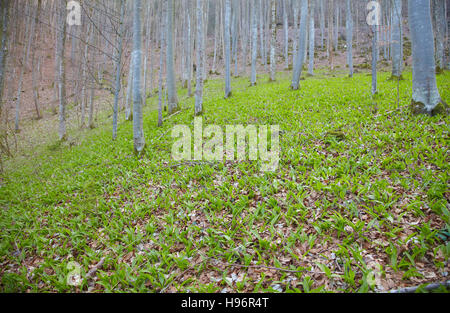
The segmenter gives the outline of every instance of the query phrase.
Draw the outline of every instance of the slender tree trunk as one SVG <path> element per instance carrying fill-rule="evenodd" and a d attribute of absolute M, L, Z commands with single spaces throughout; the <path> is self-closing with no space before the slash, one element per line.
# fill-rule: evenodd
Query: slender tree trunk
<path fill-rule="evenodd" d="M 346 0 L 346 29 L 347 51 L 347 63 L 349 70 L 349 76 L 353 78 L 353 70 L 354 72 L 353 65 L 353 20 L 351 6 L 351 0 Z"/>
<path fill-rule="evenodd" d="M 27 48 L 27 44 L 23 44 L 22 60 L 21 69 L 18 84 L 17 95 L 16 99 L 15 112 L 15 132 L 19 132 L 20 131 L 19 126 L 20 114 L 21 100 L 23 81 L 26 65 Z M 24 33 L 27 34 L 27 32 Z"/>
<path fill-rule="evenodd" d="M 258 33 L 257 20 L 258 4 L 258 0 L 253 0 L 251 9 L 252 41 L 252 52 L 251 73 L 251 86 L 257 85 L 256 84 L 256 69 L 257 49 L 258 49 L 257 44 Z"/>
<path fill-rule="evenodd" d="M 81 100 L 81 121 L 80 126 L 82 129 L 85 125 L 85 115 L 86 111 L 87 95 L 86 91 L 87 87 L 87 73 L 86 75 L 88 64 L 88 53 L 89 43 L 91 40 L 91 24 L 89 24 L 88 27 L 85 39 L 84 54 L 84 56 L 82 66 L 82 79 Z"/>
<path fill-rule="evenodd" d="M 168 104 L 169 114 L 173 113 L 179 109 L 177 95 L 175 77 L 174 59 L 173 38 L 174 29 L 173 25 L 174 15 L 174 0 L 168 0 L 167 19 L 167 44 L 166 64 L 167 68 L 167 84 L 168 100 Z"/>
<path fill-rule="evenodd" d="M 58 78 L 58 85 L 59 107 L 59 139 L 63 141 L 67 139 L 66 126 L 66 87 L 65 64 L 65 50 L 66 28 L 66 19 L 65 21 L 67 4 L 66 0 L 60 0 L 59 2 L 60 6 L 59 11 L 59 27 L 60 31 L 58 33 L 58 61 L 59 65 Z"/>
<path fill-rule="evenodd" d="M 315 1 L 311 1 L 310 4 L 309 26 L 309 64 L 308 73 L 311 75 L 315 74 L 314 73 L 314 67 L 315 47 Z"/>
<path fill-rule="evenodd" d="M 133 117 L 132 114 L 131 109 L 130 102 L 132 98 L 132 78 L 134 74 L 132 65 L 134 62 L 133 57 L 135 56 L 131 55 L 129 67 L 127 85 L 127 89 L 125 101 L 125 118 L 127 121 L 131 121 Z"/>
<path fill-rule="evenodd" d="M 212 73 L 215 74 L 217 73 L 216 65 L 217 61 L 217 54 L 219 37 L 219 33 L 220 27 L 219 28 L 220 10 L 220 5 L 219 1 L 215 1 L 215 15 L 214 28 L 215 26 L 214 33 L 214 52 L 212 68 Z"/>
<path fill-rule="evenodd" d="M 259 22 L 260 36 L 260 41 L 261 53 L 260 51 L 261 59 L 261 64 L 265 66 L 267 62 L 267 59 L 265 51 L 265 41 L 264 22 L 264 4 L 263 0 L 258 0 L 260 1 L 259 6 L 259 18 L 260 24 Z"/>
<path fill-rule="evenodd" d="M 446 18 L 445 5 L 444 0 L 433 0 L 434 8 L 434 14 L 436 22 L 436 26 L 435 30 L 436 30 L 435 36 L 436 38 L 435 43 L 436 49 L 435 53 L 436 65 L 436 70 L 439 74 L 445 67 L 444 62 L 445 48 L 444 43 L 445 45 L 445 36 Z"/>
<path fill-rule="evenodd" d="M 306 40 L 308 13 L 308 0 L 301 0 L 301 15 L 300 22 L 299 49 L 294 67 L 293 76 L 291 87 L 294 91 L 299 89 L 299 84 L 303 66 L 304 60 L 304 56 L 306 49 Z"/>
<path fill-rule="evenodd" d="M 328 11 L 328 24 L 327 49 L 327 53 L 329 60 L 329 65 L 331 70 L 333 70 L 334 66 L 333 65 L 333 45 L 332 41 L 333 27 L 333 0 L 329 0 Z"/>
<path fill-rule="evenodd" d="M 186 50 L 187 57 L 186 61 L 187 65 L 187 82 L 188 96 L 191 97 L 192 95 L 192 82 L 191 84 L 192 75 L 192 45 L 191 43 L 192 33 L 190 8 L 191 6 L 189 1 L 187 4 L 187 43 L 186 47 L 187 51 Z"/>
<path fill-rule="evenodd" d="M 294 64 L 297 53 L 298 47 L 298 40 L 295 40 L 296 37 L 298 33 L 298 6 L 299 2 L 298 1 L 294 1 L 293 4 L 293 11 L 294 23 L 293 28 L 294 36 L 293 45 L 292 60 L 292 64 Z"/>
<path fill-rule="evenodd" d="M 239 27 L 238 18 L 240 14 L 240 9 L 239 0 L 233 0 L 233 30 L 232 35 L 233 49 L 234 69 L 234 76 L 237 77 L 239 76 L 238 65 L 238 47 L 239 31 Z"/>
<path fill-rule="evenodd" d="M 231 55 L 230 38 L 230 31 L 231 9 L 231 0 L 225 0 L 225 20 L 224 18 L 225 23 L 224 27 L 225 35 L 224 33 L 225 49 L 225 98 L 228 98 L 231 94 L 231 58 L 230 53 Z"/>
<path fill-rule="evenodd" d="M 320 0 L 320 19 L 321 37 L 321 47 L 322 51 L 324 49 L 325 33 L 325 13 L 324 0 Z"/>
<path fill-rule="evenodd" d="M 133 133 L 134 149 L 135 153 L 140 154 L 143 152 L 145 145 L 145 141 L 143 129 L 142 101 L 141 92 L 141 73 L 140 71 L 142 59 L 141 40 L 141 13 L 142 7 L 141 0 L 134 0 L 133 29 L 133 65 L 133 115 Z"/>
<path fill-rule="evenodd" d="M 120 0 L 120 29 L 118 37 L 118 46 L 116 64 L 116 71 L 115 90 L 113 112 L 113 140 L 117 139 L 118 117 L 118 104 L 121 87 L 121 70 L 123 47 L 123 40 L 125 28 L 125 20 L 124 22 L 125 14 L 125 0 Z"/>
<path fill-rule="evenodd" d="M 402 0 L 393 0 L 392 11 L 392 16 L 393 20 L 392 25 L 393 29 L 392 32 L 392 54 L 393 58 L 392 63 L 393 68 L 392 71 L 392 77 L 399 79 L 402 75 L 402 63 L 403 59 L 402 38 Z"/>
<path fill-rule="evenodd" d="M 340 22 L 339 24 L 340 18 L 340 9 L 339 2 L 336 2 L 335 7 L 335 18 L 334 37 L 334 50 L 337 51 L 338 51 L 339 36 L 339 32 Z"/>
<path fill-rule="evenodd" d="M 10 1 L 6 0 L 1 2 L 0 7 L 0 12 L 2 20 L 2 34 L 0 46 L 0 116 L 1 118 L 3 103 L 3 96 L 4 84 L 6 69 L 6 60 L 8 52 L 7 48 L 9 36 L 8 28 L 9 22 L 9 11 Z"/>
<path fill-rule="evenodd" d="M 441 102 L 441 98 L 437 88 L 435 66 L 435 57 L 434 45 L 430 44 L 429 40 L 433 37 L 430 9 L 430 4 L 429 0 L 408 0 L 408 7 L 409 25 L 411 34 L 413 65 L 413 83 L 412 102 L 411 106 L 413 113 L 417 114 L 422 113 L 433 115 L 441 111 L 442 106 L 437 106 Z"/>
<path fill-rule="evenodd" d="M 276 19 L 277 15 L 276 6 L 276 0 L 271 0 L 271 39 L 270 60 L 270 79 L 271 81 L 275 81 L 276 69 L 276 49 L 277 37 L 276 39 L 277 31 L 277 23 Z"/>
<path fill-rule="evenodd" d="M 197 63 L 196 80 L 195 103 L 195 115 L 201 115 L 203 112 L 203 78 L 204 80 L 203 73 L 203 49 L 204 49 L 203 45 L 204 41 L 203 36 L 204 29 L 203 22 L 203 0 L 197 0 L 197 47 Z"/>
<path fill-rule="evenodd" d="M 289 43 L 289 23 L 288 18 L 287 5 L 286 4 L 287 0 L 282 0 L 283 10 L 283 16 L 284 36 L 284 47 L 285 65 L 285 69 L 289 69 L 289 59 L 288 55 Z"/>
<path fill-rule="evenodd" d="M 378 25 L 373 25 L 375 26 L 372 26 L 373 33 L 372 44 L 372 95 L 375 95 L 377 92 L 377 65 L 379 52 L 378 47 Z"/>
<path fill-rule="evenodd" d="M 158 85 L 159 89 L 158 94 L 158 125 L 160 128 L 163 124 L 162 110 L 163 106 L 163 78 L 164 56 L 164 51 L 163 47 L 165 46 L 165 40 L 166 26 L 167 18 L 166 20 L 167 10 L 167 2 L 164 2 L 160 5 L 162 6 L 161 10 L 160 27 L 161 27 L 160 32 L 160 46 L 159 73 L 159 81 Z"/>

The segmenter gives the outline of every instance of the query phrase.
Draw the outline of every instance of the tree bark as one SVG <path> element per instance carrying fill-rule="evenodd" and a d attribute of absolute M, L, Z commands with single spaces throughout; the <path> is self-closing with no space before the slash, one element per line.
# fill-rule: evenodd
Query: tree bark
<path fill-rule="evenodd" d="M 59 23 L 58 23 L 60 30 L 58 33 L 58 63 L 59 67 L 58 76 L 58 85 L 59 107 L 59 139 L 62 141 L 67 139 L 66 122 L 66 87 L 65 64 L 65 56 L 64 58 L 65 50 L 66 28 L 66 22 L 65 18 L 66 14 L 67 0 L 60 0 L 59 17 Z"/>
<path fill-rule="evenodd" d="M 275 81 L 276 68 L 276 49 L 277 37 L 276 39 L 277 31 L 277 23 L 276 18 L 277 14 L 276 7 L 276 0 L 271 0 L 271 39 L 270 60 L 270 79 L 271 81 Z"/>
<path fill-rule="evenodd" d="M 231 94 L 231 56 L 230 33 L 231 11 L 231 0 L 225 0 L 225 17 L 224 21 L 225 21 L 224 29 L 225 35 L 224 33 L 225 49 L 225 98 L 228 98 Z"/>
<path fill-rule="evenodd" d="M 311 1 L 310 4 L 309 25 L 309 62 L 308 73 L 311 75 L 315 74 L 314 73 L 314 67 L 315 47 L 315 19 L 314 21 L 315 15 L 315 1 Z"/>
<path fill-rule="evenodd" d="M 392 29 L 393 27 L 392 34 L 392 76 L 398 79 L 401 77 L 402 73 L 403 50 L 402 46 L 402 0 L 393 0 L 392 11 Z"/>
<path fill-rule="evenodd" d="M 141 11 L 142 9 L 141 0 L 134 0 L 133 33 L 133 71 L 133 133 L 134 149 L 135 153 L 140 154 L 143 152 L 145 145 L 145 141 L 143 129 L 142 100 L 141 93 L 141 73 L 140 71 L 142 59 L 141 40 Z"/>
<path fill-rule="evenodd" d="M 433 37 L 433 33 L 431 19 L 430 4 L 429 0 L 408 0 L 408 7 L 409 25 L 411 34 L 413 65 L 413 85 L 411 109 L 414 114 L 423 113 L 433 115 L 441 111 L 442 106 L 438 106 L 441 102 L 441 98 L 437 88 L 436 77 L 435 55 L 434 46 L 428 42 Z"/>
<path fill-rule="evenodd" d="M 353 20 L 351 6 L 351 0 L 346 0 L 346 29 L 347 51 L 347 63 L 349 70 L 349 76 L 353 78 L 353 70 L 354 72 L 353 65 Z"/>
<path fill-rule="evenodd" d="M 117 139 L 118 115 L 118 106 L 119 96 L 121 88 L 121 70 L 123 47 L 123 40 L 125 28 L 125 20 L 124 22 L 125 14 L 125 0 L 120 0 L 120 18 L 119 22 L 120 24 L 120 28 L 118 36 L 118 46 L 116 62 L 116 71 L 115 90 L 113 112 L 113 140 Z"/>
<path fill-rule="evenodd" d="M 251 86 L 252 86 L 256 85 L 256 69 L 257 49 L 258 49 L 257 45 L 258 31 L 257 22 L 258 0 L 253 0 L 251 10 L 251 14 L 252 36 L 252 52 L 251 73 Z"/>
<path fill-rule="evenodd" d="M 304 61 L 304 57 L 306 49 L 306 40 L 308 13 L 308 0 L 301 0 L 301 11 L 299 43 L 299 48 L 294 66 L 293 77 L 291 87 L 294 91 L 295 90 L 299 89 L 299 84 L 303 66 Z"/>
<path fill-rule="evenodd" d="M 204 29 L 203 24 L 203 0 L 197 0 L 197 61 L 196 81 L 195 102 L 195 115 L 199 115 L 203 113 L 203 65 L 203 48 L 204 50 L 203 43 L 204 43 L 203 36 Z"/>
<path fill-rule="evenodd" d="M 168 106 L 169 114 L 171 114 L 178 110 L 178 103 L 176 87 L 175 76 L 174 60 L 173 37 L 174 29 L 173 25 L 174 15 L 174 0 L 167 0 L 167 22 L 166 26 L 167 30 L 167 38 L 166 42 L 167 48 L 166 59 L 167 74 L 166 72 L 167 78 Z"/>

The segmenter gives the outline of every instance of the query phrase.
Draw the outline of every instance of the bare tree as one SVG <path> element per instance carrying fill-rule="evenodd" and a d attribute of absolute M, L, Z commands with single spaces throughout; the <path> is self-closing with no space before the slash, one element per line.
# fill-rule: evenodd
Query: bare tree
<path fill-rule="evenodd" d="M 133 71 L 133 131 L 134 149 L 135 153 L 140 154 L 143 152 L 145 145 L 145 141 L 143 129 L 142 98 L 141 95 L 141 74 L 140 70 L 142 61 L 141 38 L 141 11 L 142 7 L 141 0 L 134 0 L 133 21 Z"/>
<path fill-rule="evenodd" d="M 59 28 L 57 44 L 58 64 L 58 85 L 59 107 L 59 139 L 63 141 L 67 139 L 66 122 L 66 85 L 65 62 L 65 50 L 66 28 L 66 14 L 67 0 L 59 0 L 60 7 L 59 8 L 59 23 L 58 21 Z"/>
<path fill-rule="evenodd" d="M 231 45 L 230 47 L 231 41 L 230 36 L 231 4 L 231 0 L 225 0 L 225 17 L 224 19 L 225 23 L 224 27 L 225 55 L 225 98 L 228 98 L 231 94 L 231 77 L 230 79 L 231 73 Z"/>
<path fill-rule="evenodd" d="M 276 5 L 276 0 L 271 0 L 271 39 L 270 60 L 270 80 L 275 82 L 276 66 L 276 45 L 277 25 L 276 18 L 277 14 Z"/>
<path fill-rule="evenodd" d="M 299 89 L 299 84 L 303 66 L 304 61 L 304 57 L 306 50 L 306 40 L 308 13 L 308 0 L 301 0 L 301 10 L 299 43 L 299 48 L 294 66 L 293 76 L 292 81 L 291 88 L 295 90 Z"/>
<path fill-rule="evenodd" d="M 435 69 L 436 69 L 434 45 L 429 44 L 429 39 L 433 37 L 433 33 L 431 19 L 430 4 L 429 0 L 408 0 L 408 8 L 409 24 L 411 35 L 413 62 L 413 84 L 411 108 L 413 113 L 418 114 L 422 113 L 426 114 L 433 115 L 442 111 L 444 105 L 439 105 L 442 101 L 437 86 Z"/>
<path fill-rule="evenodd" d="M 113 117 L 113 137 L 114 141 L 117 137 L 118 117 L 118 106 L 119 96 L 121 88 L 121 72 L 122 68 L 121 66 L 122 62 L 123 44 L 123 40 L 125 29 L 124 16 L 125 18 L 125 0 L 120 0 L 120 18 L 119 22 L 120 24 L 120 29 L 117 40 L 118 42 L 117 54 L 116 63 L 116 69 L 115 92 L 114 96 Z"/>
<path fill-rule="evenodd" d="M 253 0 L 251 8 L 251 21 L 252 43 L 252 51 L 251 72 L 251 84 L 252 86 L 256 85 L 256 66 L 257 52 L 258 46 L 257 48 L 258 33 L 257 20 L 258 4 L 258 0 Z"/>
<path fill-rule="evenodd" d="M 346 29 L 347 51 L 347 63 L 349 70 L 349 76 L 353 78 L 353 70 L 354 72 L 353 65 L 353 20 L 351 6 L 351 2 L 350 0 L 346 0 Z"/>
<path fill-rule="evenodd" d="M 392 34 L 392 77 L 399 79 L 402 75 L 403 48 L 402 39 L 402 0 L 393 0 L 392 7 L 392 29 L 393 27 Z"/>
<path fill-rule="evenodd" d="M 315 46 L 315 1 L 311 1 L 310 3 L 309 24 L 309 60 L 308 73 L 313 76 L 314 70 Z"/>
<path fill-rule="evenodd" d="M 175 78 L 174 57 L 173 40 L 174 28 L 173 24 L 174 18 L 174 0 L 167 0 L 167 22 L 166 26 L 167 34 L 166 41 L 167 51 L 166 55 L 167 79 L 168 105 L 169 114 L 171 114 L 178 110 L 178 102 L 177 95 Z"/>
<path fill-rule="evenodd" d="M 197 9 L 196 7 L 197 13 L 197 67 L 196 80 L 195 103 L 195 115 L 199 115 L 203 113 L 203 68 L 204 64 L 203 55 L 203 48 L 204 50 L 203 43 L 204 43 L 203 36 L 204 29 L 203 24 L 203 0 L 197 0 Z"/>

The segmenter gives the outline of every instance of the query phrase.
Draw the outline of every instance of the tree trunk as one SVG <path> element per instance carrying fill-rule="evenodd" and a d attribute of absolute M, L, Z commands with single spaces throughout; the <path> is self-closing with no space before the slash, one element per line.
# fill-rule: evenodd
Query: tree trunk
<path fill-rule="evenodd" d="M 375 26 L 372 26 L 373 33 L 372 44 L 372 95 L 375 95 L 377 92 L 377 65 L 379 52 L 378 49 L 378 25 L 373 25 Z"/>
<path fill-rule="evenodd" d="M 143 129 L 142 101 L 141 92 L 141 71 L 140 73 L 142 59 L 141 40 L 141 8 L 142 10 L 141 0 L 134 0 L 133 29 L 133 65 L 132 63 L 133 71 L 133 133 L 134 149 L 135 153 L 140 154 L 143 152 L 145 145 L 145 141 Z"/>
<path fill-rule="evenodd" d="M 392 11 L 393 18 L 392 25 L 393 28 L 392 33 L 392 67 L 393 65 L 392 73 L 392 77 L 399 79 L 402 74 L 403 51 L 402 44 L 402 0 L 393 0 Z"/>
<path fill-rule="evenodd" d="M 230 79 L 231 73 L 231 58 L 230 53 L 231 55 L 230 38 L 230 31 L 231 9 L 231 0 L 225 0 L 225 20 L 224 18 L 225 23 L 224 27 L 225 57 L 225 98 L 228 98 L 231 94 L 231 77 Z"/>
<path fill-rule="evenodd" d="M 167 82 L 168 102 L 168 106 L 169 114 L 171 114 L 178 110 L 178 103 L 176 87 L 175 76 L 174 59 L 173 38 L 174 26 L 173 28 L 174 12 L 174 0 L 168 0 L 167 18 L 167 38 L 166 42 L 167 46 L 166 62 L 167 72 Z"/>
<path fill-rule="evenodd" d="M 277 31 L 277 23 L 276 19 L 277 15 L 276 6 L 276 0 L 271 0 L 271 39 L 270 60 L 270 79 L 271 81 L 275 81 L 276 68 L 276 51 L 277 37 L 276 39 Z"/>
<path fill-rule="evenodd" d="M 125 28 L 125 23 L 124 19 L 125 15 L 125 0 L 120 0 L 120 29 L 118 37 L 118 50 L 116 62 L 116 70 L 115 91 L 113 111 L 113 140 L 117 139 L 118 115 L 118 106 L 119 96 L 121 88 L 121 64 L 123 49 L 123 40 Z"/>
<path fill-rule="evenodd" d="M 311 1 L 310 5 L 309 26 L 309 64 L 308 73 L 311 75 L 315 74 L 314 73 L 314 67 L 315 47 L 315 19 L 314 21 L 315 15 L 315 1 Z"/>
<path fill-rule="evenodd" d="M 195 115 L 199 115 L 203 113 L 203 65 L 203 49 L 204 49 L 203 45 L 204 41 L 203 36 L 204 29 L 203 24 L 203 0 L 197 0 L 197 61 L 196 81 L 195 102 Z"/>
<path fill-rule="evenodd" d="M 257 22 L 258 0 L 253 0 L 251 8 L 251 12 L 252 42 L 252 52 L 251 73 L 251 86 L 257 85 L 256 84 L 256 70 L 257 48 L 258 50 L 257 43 L 258 33 Z"/>
<path fill-rule="evenodd" d="M 67 4 L 66 0 L 60 0 L 59 17 L 59 23 L 58 23 L 60 31 L 58 33 L 58 61 L 59 65 L 58 78 L 58 85 L 59 107 L 59 140 L 66 140 L 67 135 L 66 130 L 66 88 L 65 65 L 65 56 L 64 58 L 65 50 L 66 28 L 66 10 Z"/>
<path fill-rule="evenodd" d="M 288 55 L 289 43 L 289 26 L 288 17 L 287 6 L 286 4 L 287 0 L 282 0 L 283 10 L 283 16 L 284 36 L 284 47 L 285 65 L 285 69 L 289 69 L 289 59 Z"/>
<path fill-rule="evenodd" d="M 436 22 L 435 45 L 436 49 L 435 53 L 436 65 L 436 70 L 439 74 L 443 70 L 445 66 L 444 64 L 445 46 L 444 47 L 445 39 L 446 15 L 445 9 L 445 5 L 444 0 L 434 0 L 434 14 Z"/>
<path fill-rule="evenodd" d="M 161 5 L 160 32 L 160 49 L 159 72 L 159 76 L 158 89 L 159 87 L 158 96 L 158 125 L 159 127 L 163 125 L 162 109 L 163 107 L 163 77 L 164 55 L 164 51 L 163 47 L 165 46 L 165 36 L 166 31 L 165 29 L 167 20 L 166 18 L 167 6 L 167 2 L 163 2 Z"/>
<path fill-rule="evenodd" d="M 0 116 L 1 116 L 3 104 L 3 95 L 6 66 L 7 50 L 8 40 L 9 32 L 8 34 L 9 16 L 9 9 L 10 1 L 6 0 L 1 2 L 0 6 L 1 10 L 0 12 L 2 20 L 2 34 L 0 46 Z"/>
<path fill-rule="evenodd" d="M 306 50 L 306 39 L 308 14 L 308 0 L 301 0 L 301 13 L 299 35 L 299 48 L 294 66 L 293 77 L 291 87 L 295 90 L 299 89 L 299 84 L 304 62 L 304 57 Z"/>
<path fill-rule="evenodd" d="M 423 113 L 433 115 L 440 112 L 442 108 L 440 95 L 437 86 L 436 79 L 434 46 L 428 42 L 433 36 L 430 9 L 430 4 L 429 0 L 408 0 L 408 9 L 409 23 L 411 34 L 413 65 L 413 81 L 412 102 L 411 106 L 412 112 L 416 114 Z"/>
<path fill-rule="evenodd" d="M 353 20 L 351 6 L 351 2 L 350 0 L 346 0 L 346 29 L 347 51 L 347 64 L 349 68 L 349 76 L 353 78 L 353 70 L 354 72 L 353 65 Z"/>

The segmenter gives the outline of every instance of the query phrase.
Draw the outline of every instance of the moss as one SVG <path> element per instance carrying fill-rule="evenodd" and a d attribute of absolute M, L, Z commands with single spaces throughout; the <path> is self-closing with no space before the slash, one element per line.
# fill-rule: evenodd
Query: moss
<path fill-rule="evenodd" d="M 448 113 L 448 106 L 445 102 L 441 100 L 441 101 L 433 110 L 429 111 L 428 111 L 423 103 L 412 100 L 410 106 L 411 111 L 413 115 L 424 114 L 431 115 L 429 116 L 434 116 L 440 114 L 447 115 Z"/>
<path fill-rule="evenodd" d="M 403 76 L 402 75 L 398 76 L 393 75 L 387 80 L 390 81 L 395 81 L 399 80 L 400 81 L 404 80 Z"/>

